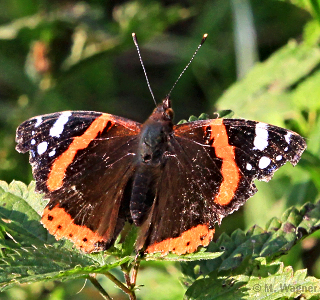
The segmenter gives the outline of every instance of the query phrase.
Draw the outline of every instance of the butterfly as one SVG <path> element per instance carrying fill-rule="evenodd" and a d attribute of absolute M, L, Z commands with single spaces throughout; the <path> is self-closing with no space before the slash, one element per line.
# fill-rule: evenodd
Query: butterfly
<path fill-rule="evenodd" d="M 109 248 L 113 244 L 127 222 L 132 223 L 139 227 L 136 249 L 148 253 L 160 252 L 165 255 L 170 252 L 178 254 L 193 253 L 200 246 L 207 246 L 213 238 L 216 224 L 220 224 L 222 219 L 236 210 L 257 191 L 254 179 L 269 181 L 276 170 L 287 162 L 296 165 L 306 147 L 305 140 L 295 132 L 265 123 L 241 119 L 216 119 L 200 120 L 174 125 L 170 96 L 167 96 L 154 110 L 144 124 L 111 114 L 91 111 L 67 111 L 38 116 L 25 121 L 18 127 L 16 135 L 17 151 L 24 153 L 29 151 L 33 174 L 36 181 L 36 191 L 43 193 L 49 201 L 43 213 L 41 222 L 56 239 L 66 238 L 72 241 L 77 247 L 86 252 L 101 251 Z"/>

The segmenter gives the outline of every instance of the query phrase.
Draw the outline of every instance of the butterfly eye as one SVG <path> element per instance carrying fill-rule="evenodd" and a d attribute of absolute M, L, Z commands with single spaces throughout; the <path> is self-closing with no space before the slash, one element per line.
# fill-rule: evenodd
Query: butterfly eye
<path fill-rule="evenodd" d="M 171 108 L 167 108 L 164 113 L 164 114 L 168 119 L 172 120 L 174 115 L 173 109 Z"/>

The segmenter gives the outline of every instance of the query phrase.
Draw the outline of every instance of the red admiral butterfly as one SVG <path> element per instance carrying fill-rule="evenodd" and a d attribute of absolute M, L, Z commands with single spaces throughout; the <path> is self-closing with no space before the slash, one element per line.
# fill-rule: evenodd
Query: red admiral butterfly
<path fill-rule="evenodd" d="M 111 246 L 127 222 L 132 222 L 141 229 L 135 247 L 149 253 L 157 252 L 182 254 L 196 251 L 199 246 L 207 246 L 213 238 L 215 223 L 220 224 L 223 218 L 239 208 L 250 197 L 256 192 L 255 179 L 269 181 L 276 170 L 288 161 L 295 166 L 306 146 L 304 139 L 296 133 L 282 128 L 259 122 L 239 119 L 218 119 L 200 120 L 173 126 L 173 112 L 169 95 L 156 108 L 144 124 L 110 114 L 90 111 L 67 111 L 34 117 L 21 124 L 17 130 L 16 140 L 18 144 L 16 148 L 19 152 L 30 152 L 30 158 L 37 191 L 44 193 L 49 202 L 43 213 L 42 224 L 58 239 L 63 237 L 73 241 L 76 246 L 87 252 L 104 250 Z"/>

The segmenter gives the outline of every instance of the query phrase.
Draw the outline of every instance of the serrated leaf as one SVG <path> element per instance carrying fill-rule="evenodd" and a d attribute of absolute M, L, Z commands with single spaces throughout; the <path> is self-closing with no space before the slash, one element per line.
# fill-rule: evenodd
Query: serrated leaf
<path fill-rule="evenodd" d="M 99 264 L 89 256 L 86 256 L 81 253 L 71 252 L 67 249 L 60 248 L 58 249 L 48 246 L 44 246 L 40 247 L 27 247 L 16 250 L 12 253 L 8 254 L 4 253 L 4 257 L 0 259 L 0 291 L 10 287 L 15 284 L 20 283 L 30 283 L 38 281 L 59 280 L 68 280 L 80 277 L 84 277 L 92 273 L 103 273 L 120 265 L 128 262 L 133 259 L 130 257 L 126 257 L 116 260 L 112 263 Z"/>
<path fill-rule="evenodd" d="M 91 273 L 102 273 L 123 264 L 132 262 L 135 256 L 123 255 L 119 258 L 105 254 L 108 252 L 102 252 L 95 254 L 85 254 L 72 247 L 71 243 L 67 241 L 56 241 L 40 223 L 40 217 L 38 213 L 35 209 L 40 210 L 46 204 L 41 200 L 42 196 L 34 192 L 34 183 L 27 186 L 20 182 L 13 182 L 9 185 L 4 182 L 0 181 L 0 244 L 1 248 L 0 259 L 0 291 L 18 283 L 29 283 L 37 281 L 58 280 L 64 280 L 87 276 Z"/>
<path fill-rule="evenodd" d="M 304 102 L 295 98 L 295 102 L 291 101 L 292 96 L 294 92 L 291 91 L 295 84 L 300 83 L 308 79 L 308 75 L 320 64 L 320 49 L 316 46 L 309 45 L 305 43 L 299 44 L 294 41 L 290 41 L 287 45 L 282 48 L 275 53 L 265 62 L 256 64 L 243 80 L 236 83 L 223 94 L 218 100 L 223 106 L 231 109 L 236 112 L 239 117 L 250 119 L 255 119 L 284 127 L 282 111 L 290 112 L 290 117 L 298 118 L 297 113 L 298 109 L 302 109 L 299 105 Z M 265 114 L 265 111 L 272 111 L 272 114 Z M 314 79 L 306 87 L 313 85 Z M 242 98 L 241 103 L 237 100 Z"/>
<path fill-rule="evenodd" d="M 131 227 L 127 229 L 128 231 L 126 235 L 125 233 L 125 238 L 123 242 L 120 243 L 120 235 L 117 239 L 113 246 L 116 250 L 113 253 L 113 255 L 120 256 L 120 257 L 132 255 L 135 255 L 135 242 L 137 238 L 138 230 L 139 229 L 135 226 L 129 226 Z"/>
<path fill-rule="evenodd" d="M 191 122 L 199 120 L 198 119 L 196 116 L 192 115 L 191 115 L 188 120 L 188 122 Z"/>
<path fill-rule="evenodd" d="M 198 120 L 205 120 L 210 119 L 209 115 L 205 113 L 202 113 L 198 118 Z"/>
<path fill-rule="evenodd" d="M 176 124 L 178 125 L 183 124 L 189 122 L 187 120 L 183 119 L 181 120 Z"/>
<path fill-rule="evenodd" d="M 198 117 L 197 117 L 193 115 L 190 116 L 188 120 L 188 121 L 184 119 L 180 120 L 177 124 L 178 125 L 183 124 L 188 122 L 192 122 L 200 120 L 206 120 L 210 119 L 210 117 L 208 114 L 204 113 L 203 113 Z M 211 118 L 215 118 L 215 116 L 211 117 Z"/>
<path fill-rule="evenodd" d="M 34 183 L 27 187 L 27 186 L 20 182 L 13 182 L 9 185 L 1 180 L 0 183 L 0 215 L 3 220 L 10 220 L 10 227 L 14 226 L 18 227 L 25 232 L 44 242 L 50 240 L 49 242 L 55 241 L 49 235 L 47 231 L 40 223 L 39 211 L 43 208 L 45 204 L 41 195 L 34 192 Z"/>
<path fill-rule="evenodd" d="M 215 113 L 219 116 L 216 118 L 233 118 L 231 117 L 235 114 L 234 113 L 233 111 L 228 109 L 229 110 L 220 110 L 217 112 Z"/>
<path fill-rule="evenodd" d="M 283 297 L 289 298 L 295 298 L 303 295 L 307 299 L 320 295 L 320 280 L 313 277 L 307 277 L 307 270 L 299 270 L 294 273 L 292 267 L 284 267 L 283 263 L 271 263 L 269 266 L 264 258 L 259 258 L 254 261 L 252 269 L 243 274 L 227 276 L 218 276 L 217 272 L 213 272 L 206 277 L 195 281 L 187 291 L 184 299 L 192 300 L 195 299 L 209 300 L 228 299 L 266 299 L 271 300 Z"/>
<path fill-rule="evenodd" d="M 188 254 L 181 255 L 177 255 L 172 253 L 166 254 L 168 255 L 163 255 L 160 253 L 147 254 L 145 257 L 146 260 L 155 260 L 160 261 L 158 260 L 167 261 L 192 261 L 207 260 L 216 258 L 222 255 L 222 253 L 216 252 L 214 253 L 206 252 L 202 249 L 197 252 Z"/>
<path fill-rule="evenodd" d="M 224 253 L 217 258 L 204 261 L 196 262 L 182 263 L 182 270 L 186 277 L 195 279 L 201 274 L 207 274 L 215 270 L 222 272 L 230 271 L 240 266 L 249 259 L 260 257 L 267 257 L 269 261 L 284 254 L 288 251 L 300 240 L 304 238 L 320 228 L 320 201 L 315 204 L 307 203 L 299 210 L 293 207 L 285 211 L 281 219 L 274 218 L 268 222 L 264 230 L 258 226 L 251 227 L 246 233 L 238 229 L 229 236 L 226 234 L 222 234 L 217 241 L 209 244 L 206 252 L 213 253 Z M 200 268 L 200 272 L 194 271 L 197 264 Z"/>

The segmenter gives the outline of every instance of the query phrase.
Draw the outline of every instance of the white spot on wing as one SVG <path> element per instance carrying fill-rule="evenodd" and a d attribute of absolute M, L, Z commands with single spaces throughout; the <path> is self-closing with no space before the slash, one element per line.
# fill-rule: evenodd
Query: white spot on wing
<path fill-rule="evenodd" d="M 246 169 L 250 171 L 252 170 L 252 165 L 249 163 L 246 164 Z"/>
<path fill-rule="evenodd" d="M 48 155 L 50 156 L 48 157 L 50 157 L 54 156 L 56 152 L 54 148 L 53 150 L 50 151 Z"/>
<path fill-rule="evenodd" d="M 292 133 L 291 132 L 287 132 L 286 136 L 285 134 L 285 139 L 288 145 L 289 144 L 290 144 Z"/>
<path fill-rule="evenodd" d="M 42 123 L 42 118 L 43 117 L 39 116 L 37 117 L 36 118 L 36 124 L 35 122 L 34 126 L 37 127 Z"/>
<path fill-rule="evenodd" d="M 48 143 L 46 142 L 41 142 L 37 147 L 37 151 L 39 155 L 43 154 L 47 149 L 48 145 Z"/>
<path fill-rule="evenodd" d="M 268 125 L 264 123 L 257 123 L 255 129 L 255 136 L 253 144 L 254 142 L 254 148 L 252 149 L 256 150 L 257 149 L 263 151 L 268 145 Z"/>
<path fill-rule="evenodd" d="M 271 162 L 270 158 L 269 158 L 265 156 L 264 156 L 260 158 L 259 163 L 259 167 L 260 169 L 264 169 L 269 166 L 270 162 Z"/>
<path fill-rule="evenodd" d="M 276 158 L 277 161 L 280 161 L 282 159 L 282 155 L 278 155 Z"/>
<path fill-rule="evenodd" d="M 68 121 L 70 115 L 71 117 L 71 112 L 69 111 L 65 112 L 63 112 L 56 121 L 50 129 L 50 136 L 55 137 L 59 137 L 63 131 L 64 130 L 64 126 Z"/>
<path fill-rule="evenodd" d="M 31 141 L 31 145 L 35 145 L 36 143 L 35 139 L 32 139 Z"/>

